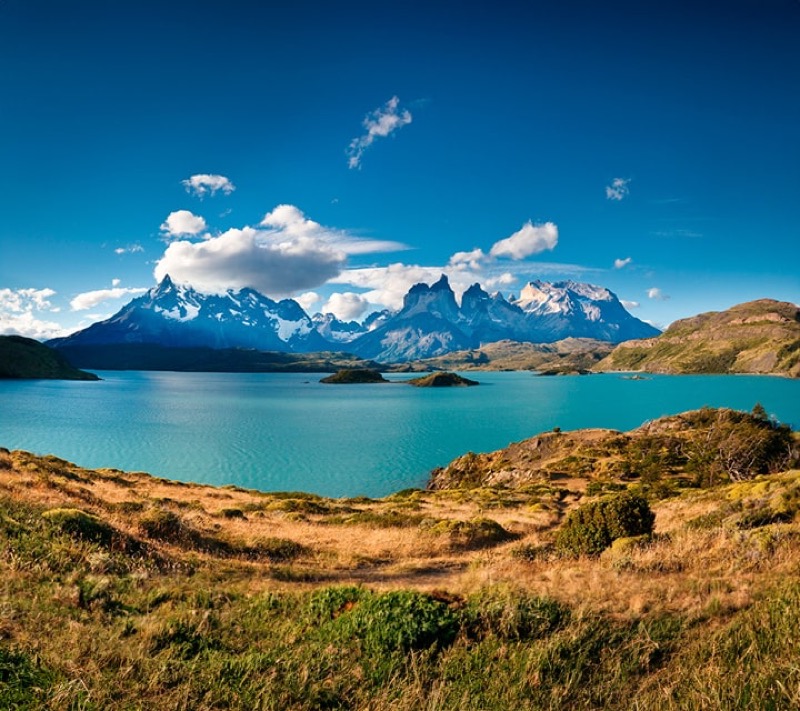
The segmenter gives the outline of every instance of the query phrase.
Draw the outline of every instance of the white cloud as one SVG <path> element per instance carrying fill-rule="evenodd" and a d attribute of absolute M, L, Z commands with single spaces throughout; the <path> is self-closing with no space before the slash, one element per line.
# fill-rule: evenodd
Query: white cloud
<path fill-rule="evenodd" d="M 272 296 L 287 296 L 302 290 L 312 289 L 337 276 L 345 267 L 348 255 L 390 251 L 408 248 L 400 243 L 356 237 L 345 231 L 326 227 L 308 218 L 295 206 L 282 203 L 267 213 L 257 227 L 234 228 L 214 237 L 207 235 L 201 243 L 182 239 L 170 243 L 153 271 L 159 281 L 168 273 L 176 281 L 189 283 L 201 291 L 221 292 L 229 288 L 251 287 Z"/>
<path fill-rule="evenodd" d="M 289 237 L 285 235 L 275 235 L 249 227 L 241 229 L 231 229 L 216 237 L 197 243 L 182 240 L 171 243 L 157 264 L 154 273 L 159 281 L 168 273 L 177 281 L 189 283 L 201 291 L 220 292 L 230 288 L 250 287 L 273 296 L 285 296 L 300 290 L 316 287 L 338 274 L 345 265 L 346 254 L 310 237 Z"/>
<path fill-rule="evenodd" d="M 630 179 L 620 178 L 614 178 L 610 185 L 606 186 L 605 190 L 607 199 L 616 201 L 620 201 L 629 195 L 629 187 Z"/>
<path fill-rule="evenodd" d="M 632 261 L 631 256 L 623 259 L 617 258 L 614 262 L 614 269 L 621 269 L 629 265 Z"/>
<path fill-rule="evenodd" d="M 319 294 L 313 291 L 309 291 L 292 298 L 308 313 L 311 313 L 315 305 L 319 302 L 321 298 Z"/>
<path fill-rule="evenodd" d="M 663 293 L 660 288 L 653 287 L 653 288 L 648 289 L 647 294 L 648 298 L 653 300 L 664 301 L 669 300 L 670 296 Z"/>
<path fill-rule="evenodd" d="M 185 180 L 181 181 L 187 192 L 191 193 L 198 197 L 202 198 L 209 194 L 213 197 L 217 191 L 222 191 L 225 195 L 229 195 L 236 189 L 232 182 L 225 176 L 214 174 L 196 174 Z"/>
<path fill-rule="evenodd" d="M 554 249 L 558 241 L 558 228 L 554 223 L 548 222 L 542 225 L 533 225 L 529 220 L 522 228 L 509 237 L 495 243 L 490 250 L 490 257 L 506 257 L 517 260 L 548 250 Z"/>
<path fill-rule="evenodd" d="M 5 288 L 0 290 L 0 334 L 11 334 L 20 335 L 41 340 L 57 337 L 66 333 L 60 324 L 40 318 L 39 313 L 44 312 L 56 313 L 61 309 L 52 305 L 50 298 L 57 293 L 50 288 L 36 289 L 31 288 L 14 290 Z"/>
<path fill-rule="evenodd" d="M 639 308 L 640 303 L 636 301 L 632 301 L 621 299 L 620 301 L 624 308 L 629 310 L 632 309 Z"/>
<path fill-rule="evenodd" d="M 112 287 L 117 287 L 121 284 L 121 280 L 118 278 L 113 278 L 111 284 L 112 282 Z"/>
<path fill-rule="evenodd" d="M 196 235 L 208 228 L 203 217 L 194 215 L 193 213 L 187 210 L 178 210 L 170 213 L 165 221 L 160 228 L 168 237 L 179 237 L 187 235 Z"/>
<path fill-rule="evenodd" d="M 351 292 L 343 292 L 339 293 L 333 293 L 320 310 L 324 313 L 332 313 L 339 319 L 345 321 L 356 320 L 363 315 L 369 306 L 369 300 L 363 296 L 359 294 Z"/>
<path fill-rule="evenodd" d="M 399 100 L 398 96 L 393 96 L 384 106 L 373 111 L 365 117 L 362 123 L 367 133 L 352 140 L 347 151 L 349 168 L 360 168 L 362 156 L 368 147 L 379 137 L 387 137 L 393 132 L 412 122 L 412 115 L 407 109 L 399 110 Z"/>
<path fill-rule="evenodd" d="M 142 252 L 145 250 L 140 244 L 136 243 L 135 244 L 124 246 L 126 247 L 119 247 L 113 250 L 116 254 L 120 255 L 128 253 L 137 253 Z"/>
<path fill-rule="evenodd" d="M 480 269 L 487 260 L 487 256 L 480 247 L 469 251 L 456 252 L 452 255 L 449 261 L 449 265 L 456 268 L 463 267 L 467 267 L 476 270 Z"/>
<path fill-rule="evenodd" d="M 88 291 L 79 294 L 70 301 L 70 306 L 73 311 L 87 310 L 94 307 L 99 304 L 112 299 L 118 299 L 123 297 L 141 294 L 148 290 L 145 288 L 126 288 L 118 287 L 119 279 L 114 279 L 112 285 L 115 281 L 114 288 Z"/>
<path fill-rule="evenodd" d="M 398 309 L 402 307 L 404 296 L 413 285 L 422 282 L 430 284 L 438 280 L 443 271 L 441 267 L 425 267 L 417 265 L 407 265 L 400 262 L 383 267 L 373 267 L 349 269 L 329 281 L 331 283 L 349 285 L 370 290 L 361 295 L 371 303 L 383 306 L 392 309 Z"/>

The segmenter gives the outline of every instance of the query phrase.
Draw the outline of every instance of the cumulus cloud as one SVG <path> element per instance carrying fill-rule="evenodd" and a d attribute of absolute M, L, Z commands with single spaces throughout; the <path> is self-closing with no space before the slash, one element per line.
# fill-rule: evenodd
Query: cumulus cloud
<path fill-rule="evenodd" d="M 479 247 L 470 251 L 457 252 L 452 255 L 449 261 L 449 265 L 457 268 L 466 267 L 476 270 L 481 268 L 487 259 L 487 255 Z"/>
<path fill-rule="evenodd" d="M 412 122 L 412 115 L 407 109 L 399 110 L 399 97 L 393 96 L 385 105 L 371 112 L 364 118 L 362 125 L 366 129 L 366 133 L 352 140 L 347 151 L 349 169 L 360 168 L 363 154 L 374 142 L 377 138 L 386 137 L 395 131 Z"/>
<path fill-rule="evenodd" d="M 70 306 L 72 311 L 78 311 L 87 310 L 93 308 L 99 304 L 112 299 L 118 299 L 124 297 L 138 295 L 143 293 L 148 290 L 145 288 L 125 288 L 114 285 L 114 288 L 88 291 L 79 294 L 70 301 Z M 111 282 L 119 283 L 118 278 Z"/>
<path fill-rule="evenodd" d="M 621 269 L 629 265 L 632 261 L 631 256 L 623 259 L 617 258 L 614 262 L 614 269 Z"/>
<path fill-rule="evenodd" d="M 41 318 L 41 312 L 59 312 L 59 308 L 54 306 L 50 300 L 57 292 L 49 288 L 41 289 L 28 288 L 15 290 L 4 288 L 0 290 L 0 334 L 14 334 L 42 340 L 64 335 L 65 331 L 60 324 Z"/>
<path fill-rule="evenodd" d="M 324 313 L 332 313 L 339 319 L 345 321 L 356 320 L 363 315 L 369 306 L 369 300 L 360 294 L 349 292 L 341 292 L 339 293 L 333 293 L 320 310 Z"/>
<path fill-rule="evenodd" d="M 438 280 L 443 270 L 439 267 L 427 267 L 416 265 L 408 265 L 401 263 L 395 263 L 384 267 L 372 267 L 349 269 L 331 280 L 330 283 L 348 285 L 369 290 L 361 295 L 371 303 L 381 305 L 391 309 L 398 309 L 402 307 L 404 296 L 413 285 L 422 282 L 430 284 Z"/>
<path fill-rule="evenodd" d="M 310 313 L 316 304 L 320 301 L 321 297 L 317 292 L 310 291 L 294 297 L 293 298 L 306 312 Z"/>
<path fill-rule="evenodd" d="M 230 288 L 252 287 L 272 296 L 284 296 L 318 287 L 341 272 L 349 255 L 389 251 L 408 248 L 400 243 L 357 237 L 345 231 L 327 227 L 309 218 L 294 205 L 282 204 L 267 213 L 257 227 L 232 228 L 217 236 L 204 235 L 202 242 L 179 239 L 170 243 L 153 271 L 159 281 L 168 273 L 177 281 L 190 283 L 199 290 L 218 293 Z"/>
<path fill-rule="evenodd" d="M 201 199 L 207 195 L 214 196 L 216 192 L 220 191 L 229 196 L 236 189 L 234 185 L 227 177 L 216 174 L 196 174 L 187 179 L 181 181 L 187 192 L 201 198 Z"/>
<path fill-rule="evenodd" d="M 116 287 L 120 286 L 121 282 L 122 281 L 118 278 L 114 278 L 113 280 L 112 278 L 112 287 Z"/>
<path fill-rule="evenodd" d="M 189 283 L 201 291 L 220 292 L 230 288 L 250 287 L 273 296 L 285 296 L 300 290 L 316 287 L 338 274 L 345 265 L 346 254 L 312 238 L 275 235 L 249 227 L 241 229 L 231 229 L 218 236 L 199 243 L 182 240 L 171 243 L 157 264 L 154 273 L 159 281 L 168 273 L 177 281 Z"/>
<path fill-rule="evenodd" d="M 640 304 L 639 302 L 622 299 L 620 301 L 624 308 L 629 310 L 632 309 L 639 308 Z"/>
<path fill-rule="evenodd" d="M 529 220 L 522 228 L 509 237 L 495 243 L 490 250 L 490 256 L 498 258 L 506 257 L 517 260 L 523 259 L 531 255 L 554 249 L 558 241 L 558 228 L 554 223 L 548 222 L 542 225 L 534 225 Z"/>
<path fill-rule="evenodd" d="M 614 178 L 610 185 L 606 186 L 605 190 L 607 199 L 616 201 L 620 201 L 629 195 L 629 187 L 630 179 L 620 178 Z"/>
<path fill-rule="evenodd" d="M 128 253 L 139 253 L 144 251 L 144 249 L 139 243 L 135 243 L 124 247 L 118 247 L 113 251 L 117 254 L 120 255 Z"/>
<path fill-rule="evenodd" d="M 670 298 L 669 295 L 664 294 L 660 288 L 655 287 L 648 289 L 647 294 L 648 298 L 653 300 L 664 301 L 668 300 Z"/>
<path fill-rule="evenodd" d="M 203 217 L 194 215 L 191 211 L 185 210 L 178 210 L 170 213 L 165 221 L 160 228 L 167 237 L 175 238 L 188 235 L 193 236 L 199 234 L 208 228 Z"/>

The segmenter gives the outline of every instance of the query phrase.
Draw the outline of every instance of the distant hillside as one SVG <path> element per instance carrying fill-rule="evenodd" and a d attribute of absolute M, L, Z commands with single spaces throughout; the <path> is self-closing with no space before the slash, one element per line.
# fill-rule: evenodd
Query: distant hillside
<path fill-rule="evenodd" d="M 594 369 L 601 371 L 638 371 L 681 374 L 730 373 L 770 374 L 800 377 L 800 308 L 794 304 L 767 299 L 740 304 L 722 312 L 711 312 L 674 322 L 662 335 L 651 339 L 630 341 L 621 344 Z"/>
<path fill-rule="evenodd" d="M 457 351 L 433 358 L 415 361 L 416 365 L 433 369 L 456 370 L 482 370 L 491 371 L 514 370 L 532 370 L 566 372 L 572 372 L 590 369 L 613 350 L 614 345 L 608 342 L 584 338 L 568 338 L 552 343 L 536 344 L 505 340 L 485 344 L 476 349 Z"/>
<path fill-rule="evenodd" d="M 0 336 L 0 379 L 58 379 L 81 380 L 99 380 L 96 375 L 76 369 L 66 360 L 64 356 L 33 339 L 13 335 L 11 336 Z"/>
<path fill-rule="evenodd" d="M 169 347 L 152 344 L 139 344 L 79 345 L 61 346 L 59 350 L 73 362 L 83 367 L 106 370 L 164 370 L 182 372 L 334 372 L 343 368 L 374 368 L 379 366 L 372 361 L 361 359 L 346 353 L 328 351 L 302 354 L 237 348 L 217 349 L 205 347 Z"/>

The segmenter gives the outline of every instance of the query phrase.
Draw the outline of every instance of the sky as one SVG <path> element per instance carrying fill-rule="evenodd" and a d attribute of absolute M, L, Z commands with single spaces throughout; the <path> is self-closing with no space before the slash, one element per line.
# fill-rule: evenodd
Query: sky
<path fill-rule="evenodd" d="M 295 297 L 306 309 L 358 320 L 376 308 L 398 308 L 409 286 L 447 274 L 458 295 L 473 282 L 511 297 L 533 279 L 585 281 L 612 289 L 635 316 L 662 327 L 680 318 L 758 298 L 800 300 L 800 0 L 477 2 L 205 2 L 0 0 L 0 331 L 45 339 L 73 331 L 112 314 L 166 275 L 210 293 L 250 286 L 274 298 Z"/>

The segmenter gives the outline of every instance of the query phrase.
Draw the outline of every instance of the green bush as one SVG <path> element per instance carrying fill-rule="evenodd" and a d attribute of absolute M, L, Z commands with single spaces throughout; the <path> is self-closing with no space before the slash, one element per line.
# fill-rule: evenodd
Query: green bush
<path fill-rule="evenodd" d="M 444 603 L 428 595 L 413 591 L 395 591 L 386 593 L 366 595 L 345 614 L 341 615 L 336 619 L 338 630 L 347 636 L 359 639 L 365 652 L 376 655 L 427 649 L 432 646 L 443 647 L 449 645 L 454 639 L 458 630 L 458 619 L 452 610 Z"/>
<path fill-rule="evenodd" d="M 570 555 L 597 555 L 618 538 L 637 536 L 652 533 L 655 516 L 644 497 L 626 492 L 586 503 L 571 512 L 557 533 L 555 544 L 560 553 Z"/>

